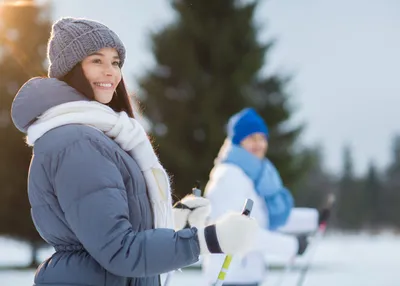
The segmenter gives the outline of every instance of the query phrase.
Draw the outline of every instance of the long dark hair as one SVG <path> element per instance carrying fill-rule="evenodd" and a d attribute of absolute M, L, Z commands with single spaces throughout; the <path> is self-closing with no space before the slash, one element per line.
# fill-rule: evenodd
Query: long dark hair
<path fill-rule="evenodd" d="M 90 83 L 84 74 L 81 64 L 79 63 L 67 74 L 60 79 L 75 89 L 86 97 L 91 100 L 95 99 L 93 90 Z M 130 97 L 129 97 L 123 78 L 121 80 L 117 86 L 113 97 L 111 101 L 107 105 L 117 112 L 125 111 L 129 117 L 134 118 L 134 116 Z"/>

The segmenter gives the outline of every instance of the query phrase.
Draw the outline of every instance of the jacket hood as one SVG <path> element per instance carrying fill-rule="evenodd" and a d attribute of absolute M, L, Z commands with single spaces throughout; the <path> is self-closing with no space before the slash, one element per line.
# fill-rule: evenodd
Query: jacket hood
<path fill-rule="evenodd" d="M 81 94 L 75 89 L 66 83 L 55 78 L 46 78 L 36 77 L 27 81 L 18 91 L 13 101 L 11 109 L 11 114 L 12 120 L 17 129 L 26 134 L 30 125 L 34 123 L 37 118 L 50 108 L 65 103 L 75 101 L 90 101 L 86 97 Z"/>

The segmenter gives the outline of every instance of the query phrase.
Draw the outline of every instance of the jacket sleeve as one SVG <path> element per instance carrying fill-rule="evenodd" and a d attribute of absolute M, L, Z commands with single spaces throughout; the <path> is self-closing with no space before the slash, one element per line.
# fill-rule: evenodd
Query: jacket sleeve
<path fill-rule="evenodd" d="M 251 215 L 260 224 L 266 221 L 267 213 L 265 205 L 259 203 L 260 201 L 255 191 L 252 183 L 239 168 L 230 164 L 221 164 L 214 168 L 211 174 L 211 178 L 205 189 L 205 196 L 210 200 L 211 208 L 211 213 L 210 218 L 213 222 L 228 212 L 241 212 L 244 206 L 246 199 L 252 199 L 255 203 Z"/>
<path fill-rule="evenodd" d="M 210 218 L 213 222 L 226 213 L 230 211 L 238 212 L 242 210 L 245 200 L 249 198 L 253 200 L 255 204 L 251 215 L 260 225 L 260 229 L 257 235 L 254 239 L 254 250 L 284 257 L 290 257 L 297 253 L 298 243 L 295 237 L 283 234 L 277 232 L 269 231 L 263 223 L 266 219 L 267 215 L 267 209 L 260 199 L 257 195 L 253 185 L 247 178 L 242 171 L 228 164 L 221 164 L 215 168 L 210 180 L 206 186 L 205 195 L 210 200 L 211 206 L 211 213 Z"/>
<path fill-rule="evenodd" d="M 182 230 L 177 232 L 171 229 L 154 229 L 136 232 L 129 221 L 129 214 L 126 191 L 122 176 L 116 165 L 99 151 L 98 147 L 88 139 L 82 139 L 65 148 L 56 156 L 54 186 L 61 207 L 70 227 L 84 247 L 93 258 L 108 271 L 116 275 L 126 277 L 140 277 L 153 276 L 186 266 L 196 262 L 200 252 L 196 228 Z"/>
<path fill-rule="evenodd" d="M 210 222 L 214 222 L 228 212 L 240 212 L 244 205 L 245 200 L 247 199 L 245 189 L 251 188 L 251 184 L 241 178 L 242 175 L 235 170 L 226 165 L 220 165 L 213 169 L 210 181 L 207 184 L 205 188 L 205 197 L 209 199 L 211 207 Z M 251 216 L 254 217 L 256 213 L 252 212 Z"/>
<path fill-rule="evenodd" d="M 293 234 L 310 234 L 314 232 L 318 229 L 318 222 L 319 214 L 317 209 L 311 208 L 299 207 L 297 208 L 293 208 L 288 219 L 287 223 L 283 226 L 276 230 L 282 233 Z"/>

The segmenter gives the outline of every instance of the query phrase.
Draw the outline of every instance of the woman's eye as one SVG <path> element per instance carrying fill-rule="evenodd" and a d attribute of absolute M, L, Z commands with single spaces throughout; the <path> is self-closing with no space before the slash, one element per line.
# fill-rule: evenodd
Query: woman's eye
<path fill-rule="evenodd" d="M 101 60 L 99 59 L 93 59 L 93 61 L 91 62 L 96 63 L 101 63 Z"/>
<path fill-rule="evenodd" d="M 114 60 L 113 65 L 116 66 L 120 67 L 120 62 L 119 61 L 115 61 Z"/>

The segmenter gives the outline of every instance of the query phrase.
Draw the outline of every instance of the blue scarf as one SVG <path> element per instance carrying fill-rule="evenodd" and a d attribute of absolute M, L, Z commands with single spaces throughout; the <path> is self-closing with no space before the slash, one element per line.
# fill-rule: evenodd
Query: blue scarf
<path fill-rule="evenodd" d="M 290 192 L 284 187 L 278 171 L 268 159 L 261 160 L 243 148 L 232 144 L 227 152 L 223 157 L 220 162 L 233 164 L 241 168 L 248 177 L 253 181 L 257 194 L 265 201 L 268 211 L 268 217 L 269 221 L 268 230 L 275 230 L 286 223 L 287 220 L 294 205 L 294 201 Z"/>

